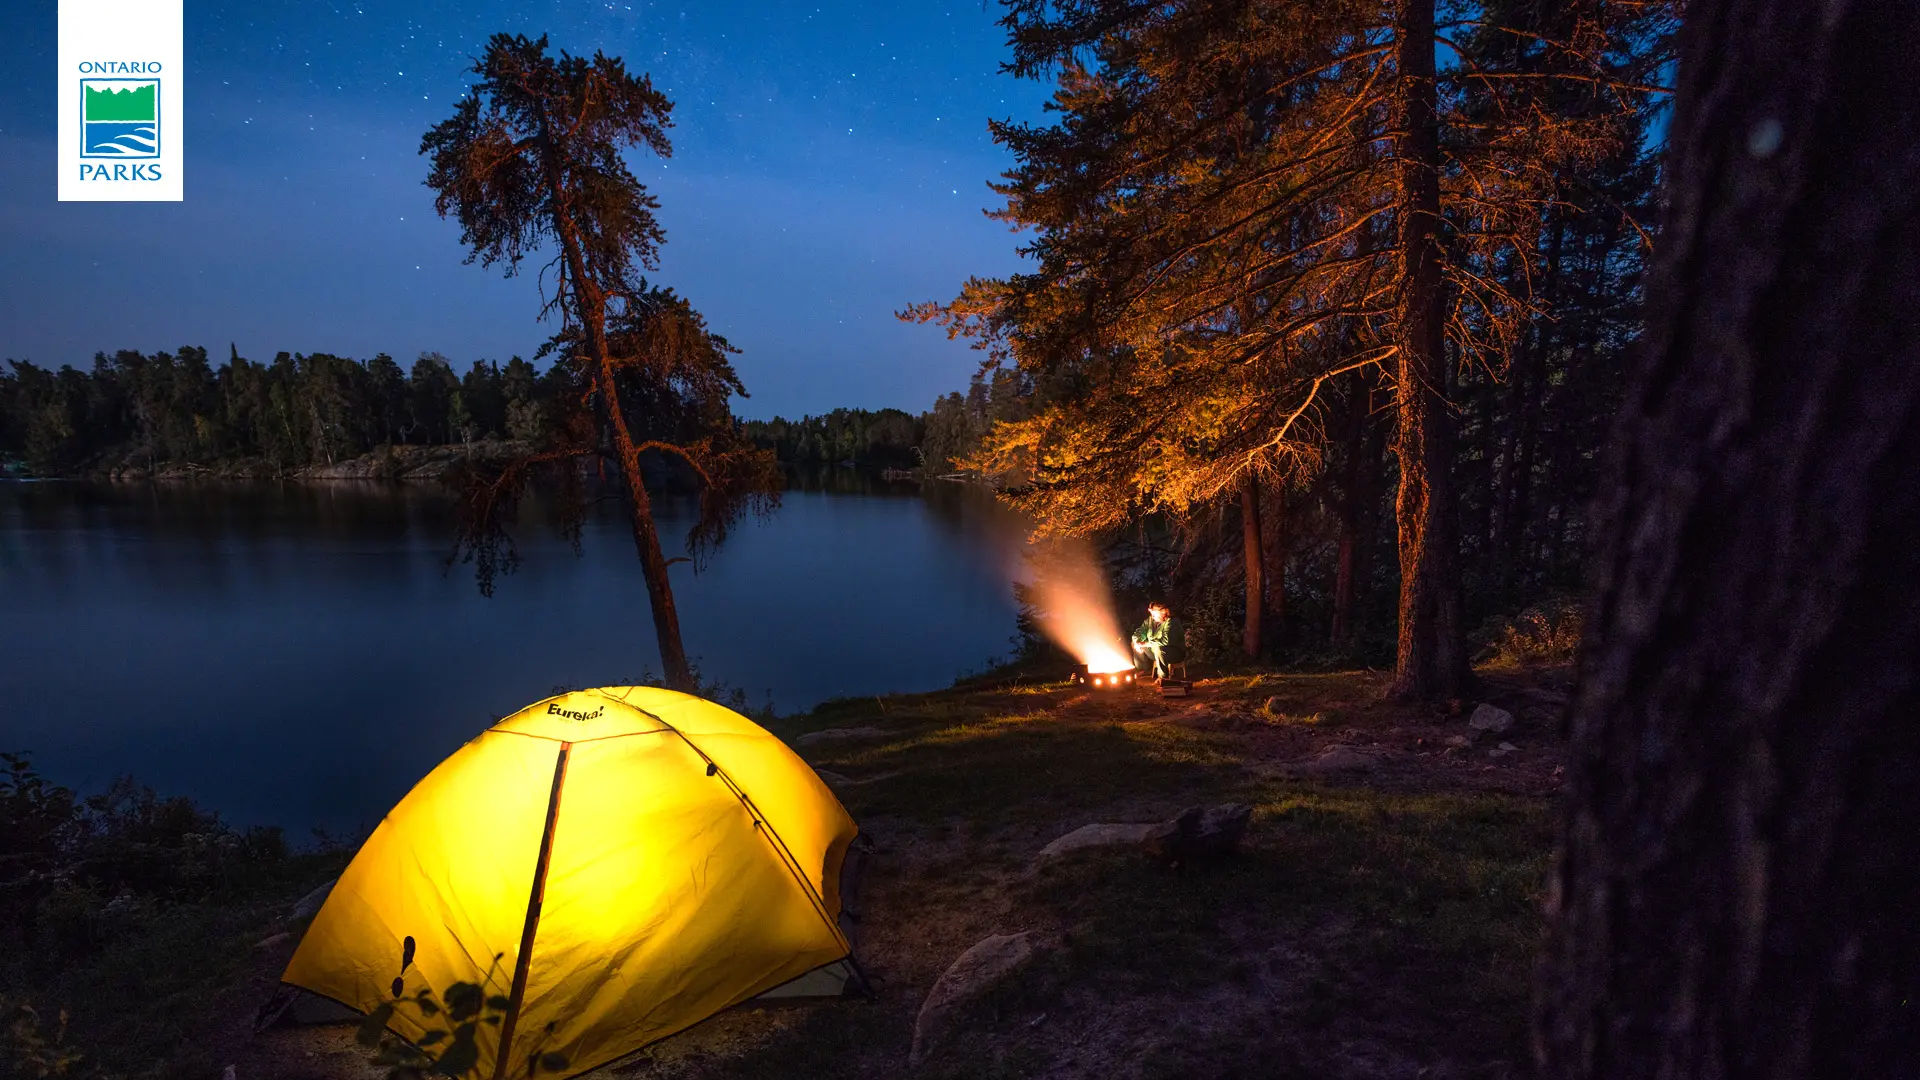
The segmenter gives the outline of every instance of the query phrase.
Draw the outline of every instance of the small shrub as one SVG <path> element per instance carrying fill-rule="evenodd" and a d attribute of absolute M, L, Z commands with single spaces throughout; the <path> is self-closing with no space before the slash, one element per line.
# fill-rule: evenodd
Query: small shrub
<path fill-rule="evenodd" d="M 475 983 L 459 982 L 449 987 L 443 999 L 426 987 L 406 993 L 407 972 L 414 957 L 416 942 L 410 935 L 404 939 L 399 976 L 392 981 L 392 1000 L 375 1008 L 361 1022 L 356 1036 L 358 1043 L 374 1051 L 373 1064 L 387 1067 L 387 1080 L 423 1080 L 429 1076 L 462 1077 L 476 1074 L 480 1054 L 478 1035 L 483 1026 L 501 1027 L 511 1004 L 509 997 Z M 509 1063 L 504 1075 L 531 1078 L 542 1072 L 561 1072 L 569 1065 L 564 1055 L 546 1050 L 537 1042 L 523 1061 Z M 386 1030 L 387 1023 L 400 1011 L 414 1012 L 423 1033 L 415 1043 L 402 1040 Z M 490 986 L 503 981 L 502 955 L 496 955 L 486 978 Z M 544 1034 L 551 1034 L 551 1023 Z"/>
<path fill-rule="evenodd" d="M 1510 617 L 1491 620 L 1476 636 L 1480 643 L 1479 659 L 1510 667 L 1572 660 L 1580 641 L 1585 615 L 1584 606 L 1576 601 L 1558 598 L 1534 605 Z"/>
<path fill-rule="evenodd" d="M 13 874 L 44 870 L 48 862 L 64 847 L 72 843 L 80 817 L 80 808 L 72 790 L 45 782 L 34 770 L 24 754 L 0 754 L 5 770 L 0 772 L 0 883 Z"/>
<path fill-rule="evenodd" d="M 68 1042 L 67 1017 L 63 1012 L 53 1023 L 50 1030 L 36 1009 L 27 1004 L 0 997 L 0 1080 L 49 1080 L 53 1078 L 94 1078 L 100 1075 Z"/>
<path fill-rule="evenodd" d="M 262 826 L 236 832 L 216 815 L 184 798 L 163 798 L 127 777 L 116 779 L 104 793 L 81 799 L 70 789 L 43 780 L 24 755 L 0 755 L 0 932 L 0 967 L 60 965 L 95 954 L 137 917 L 161 904 L 198 902 L 284 868 L 292 857 L 281 829 Z"/>

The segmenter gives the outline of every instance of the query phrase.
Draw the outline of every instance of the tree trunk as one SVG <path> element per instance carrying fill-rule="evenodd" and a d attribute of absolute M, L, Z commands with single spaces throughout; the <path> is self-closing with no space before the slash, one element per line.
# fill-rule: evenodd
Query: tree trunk
<path fill-rule="evenodd" d="M 625 483 L 631 527 L 641 563 L 667 687 L 691 694 L 698 690 L 683 644 L 668 568 L 651 513 L 650 496 L 646 490 L 638 452 L 623 413 L 605 331 L 605 299 L 596 283 L 587 277 L 584 259 L 571 221 L 556 208 L 555 225 L 567 261 L 578 315 L 587 338 L 588 358 Z M 556 207 L 560 206 L 562 185 L 557 162 L 550 151 L 545 157 Z"/>
<path fill-rule="evenodd" d="M 1401 578 L 1396 672 L 1387 695 L 1396 700 L 1441 700 L 1463 696 L 1473 683 L 1465 643 L 1450 476 L 1451 449 L 1444 363 L 1445 296 L 1442 269 L 1438 131 L 1436 109 L 1434 0 L 1401 0 L 1397 29 L 1398 93 L 1404 130 L 1398 137 L 1400 254 L 1402 262 L 1397 379 L 1399 490 L 1396 504 Z"/>
<path fill-rule="evenodd" d="M 1822 5 L 1751 0 L 1696 0 L 1688 6 L 1670 144 L 1671 200 L 1651 286 L 1649 328 L 1623 407 L 1598 505 L 1597 591 L 1574 709 L 1560 855 L 1552 875 L 1535 1032 L 1545 1078 L 1890 1078 L 1920 1075 L 1920 590 L 1920 140 L 1909 50 L 1920 37 L 1920 6 L 1909 0 L 1840 0 Z"/>
<path fill-rule="evenodd" d="M 1244 479 L 1241 494 L 1241 511 L 1245 584 L 1245 616 L 1243 630 L 1243 648 L 1249 660 L 1257 660 L 1261 654 L 1265 591 L 1263 577 L 1265 563 L 1262 551 L 1261 521 L 1259 499 L 1259 478 L 1250 472 Z"/>
<path fill-rule="evenodd" d="M 627 489 L 632 529 L 645 580 L 666 682 L 671 689 L 693 694 L 698 689 L 684 647 L 666 561 L 651 512 L 650 497 L 646 491 L 637 450 L 632 439 L 614 389 L 611 363 L 602 361 L 600 379 Z"/>
<path fill-rule="evenodd" d="M 1265 585 L 1266 644 L 1269 650 L 1285 641 L 1288 625 L 1286 566 L 1288 556 L 1289 500 L 1285 482 L 1273 488 L 1263 510 L 1263 556 L 1266 566 L 1263 577 Z"/>
<path fill-rule="evenodd" d="M 1353 516 L 1352 500 L 1349 496 L 1343 500 L 1336 560 L 1336 570 L 1330 640 L 1336 646 L 1345 645 L 1351 637 L 1355 563 L 1358 537 Z"/>

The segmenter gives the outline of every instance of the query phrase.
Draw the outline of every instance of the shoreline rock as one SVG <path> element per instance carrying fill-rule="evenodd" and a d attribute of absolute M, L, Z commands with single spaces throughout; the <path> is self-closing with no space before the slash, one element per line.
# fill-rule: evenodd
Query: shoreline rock
<path fill-rule="evenodd" d="M 75 479 L 102 479 L 118 482 L 152 482 L 175 483 L 274 480 L 314 481 L 447 482 L 469 464 L 496 464 L 533 451 L 527 443 L 489 438 L 466 444 L 382 446 L 352 458 L 282 469 L 262 457 L 217 462 L 209 465 L 187 462 L 148 463 L 138 451 L 113 464 L 104 463 L 70 478 Z"/>
<path fill-rule="evenodd" d="M 1469 717 L 1468 726 L 1472 730 L 1495 735 L 1503 734 L 1514 726 L 1515 719 L 1512 713 L 1488 703 L 1481 703 Z"/>
<path fill-rule="evenodd" d="M 1236 852 L 1240 841 L 1251 821 L 1252 807 L 1246 804 L 1228 803 L 1206 808 L 1192 807 L 1168 822 L 1153 827 L 1142 839 L 1140 846 L 1149 857 L 1177 865 L 1218 860 Z"/>
<path fill-rule="evenodd" d="M 1354 773 L 1370 771 L 1379 765 L 1379 758 L 1375 754 L 1363 752 L 1344 745 L 1335 745 L 1329 747 L 1317 756 L 1308 760 L 1285 763 L 1272 769 L 1280 775 L 1294 777 L 1314 777 L 1345 773 Z"/>
<path fill-rule="evenodd" d="M 1075 852 L 1101 847 L 1120 847 L 1136 845 L 1147 839 L 1148 835 L 1162 826 L 1151 823 L 1095 823 L 1082 826 L 1057 838 L 1043 847 L 1036 857 L 1036 862 L 1044 862 Z"/>
<path fill-rule="evenodd" d="M 963 952 L 944 972 L 929 991 L 916 1018 L 909 1055 L 909 1067 L 918 1068 L 933 1049 L 953 1032 L 964 1009 L 1003 983 L 1054 945 L 1033 930 L 1011 935 L 994 935 L 984 939 Z"/>

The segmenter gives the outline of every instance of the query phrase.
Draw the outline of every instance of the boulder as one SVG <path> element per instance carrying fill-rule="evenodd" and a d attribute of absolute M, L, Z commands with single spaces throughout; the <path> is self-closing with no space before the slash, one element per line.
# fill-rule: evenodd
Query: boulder
<path fill-rule="evenodd" d="M 1150 823 L 1141 824 L 1119 823 L 1096 823 L 1086 825 L 1057 838 L 1042 848 L 1037 857 L 1039 861 L 1045 861 L 1073 852 L 1091 848 L 1136 845 L 1142 842 L 1150 832 L 1160 827 Z"/>
<path fill-rule="evenodd" d="M 333 878 L 313 890 L 296 903 L 289 917 L 294 920 L 311 917 L 317 914 L 337 880 Z"/>
<path fill-rule="evenodd" d="M 1488 703 L 1481 703 L 1469 717 L 1468 726 L 1473 730 L 1496 734 L 1504 733 L 1514 725 L 1514 717 L 1510 712 Z"/>
<path fill-rule="evenodd" d="M 1377 766 L 1378 760 L 1375 756 L 1344 746 L 1332 746 L 1317 757 L 1306 761 L 1291 763 L 1283 768 L 1288 775 L 1301 776 L 1315 776 L 1346 772 L 1368 771 Z"/>
<path fill-rule="evenodd" d="M 793 740 L 794 745 L 803 746 L 832 741 L 884 737 L 892 734 L 886 730 L 872 727 L 827 729 L 801 734 Z"/>
<path fill-rule="evenodd" d="M 1011 935 L 993 935 L 979 942 L 961 954 L 940 977 L 929 992 L 916 1018 L 910 1050 L 909 1065 L 916 1067 L 923 1063 L 930 1051 L 955 1028 L 963 1010 L 1026 966 L 1045 951 L 1047 944 L 1032 931 Z"/>
<path fill-rule="evenodd" d="M 1221 858 L 1234 852 L 1251 819 L 1252 807 L 1245 804 L 1229 803 L 1203 809 L 1198 807 L 1190 808 L 1168 822 L 1152 827 L 1139 841 L 1141 848 L 1151 857 L 1167 862 L 1184 864 Z"/>

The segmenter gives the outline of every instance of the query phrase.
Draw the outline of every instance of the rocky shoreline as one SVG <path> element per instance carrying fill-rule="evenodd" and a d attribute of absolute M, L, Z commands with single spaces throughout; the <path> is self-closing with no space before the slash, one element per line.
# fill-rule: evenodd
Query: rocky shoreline
<path fill-rule="evenodd" d="M 490 438 L 468 444 L 382 446 L 360 456 L 332 462 L 284 468 L 265 458 L 246 458 L 206 464 L 173 462 L 149 463 L 142 452 L 133 452 L 115 462 L 102 462 L 65 476 L 36 476 L 16 462 L 0 462 L 0 475 L 16 479 L 179 483 L 253 481 L 352 481 L 434 483 L 456 488 L 467 467 L 499 465 L 537 449 L 528 442 Z M 877 471 L 883 480 L 922 483 L 945 481 L 996 488 L 1004 486 L 1005 478 L 971 473 L 934 474 L 921 469 L 884 468 Z"/>
<path fill-rule="evenodd" d="M 161 463 L 154 467 L 133 459 L 85 475 L 90 478 L 124 481 L 176 482 L 246 480 L 373 481 L 453 484 L 468 466 L 497 464 L 532 451 L 531 445 L 513 441 L 489 439 L 463 445 L 416 446 L 404 445 L 378 448 L 356 458 L 284 469 L 265 459 L 245 459 L 208 465 L 192 463 Z"/>

